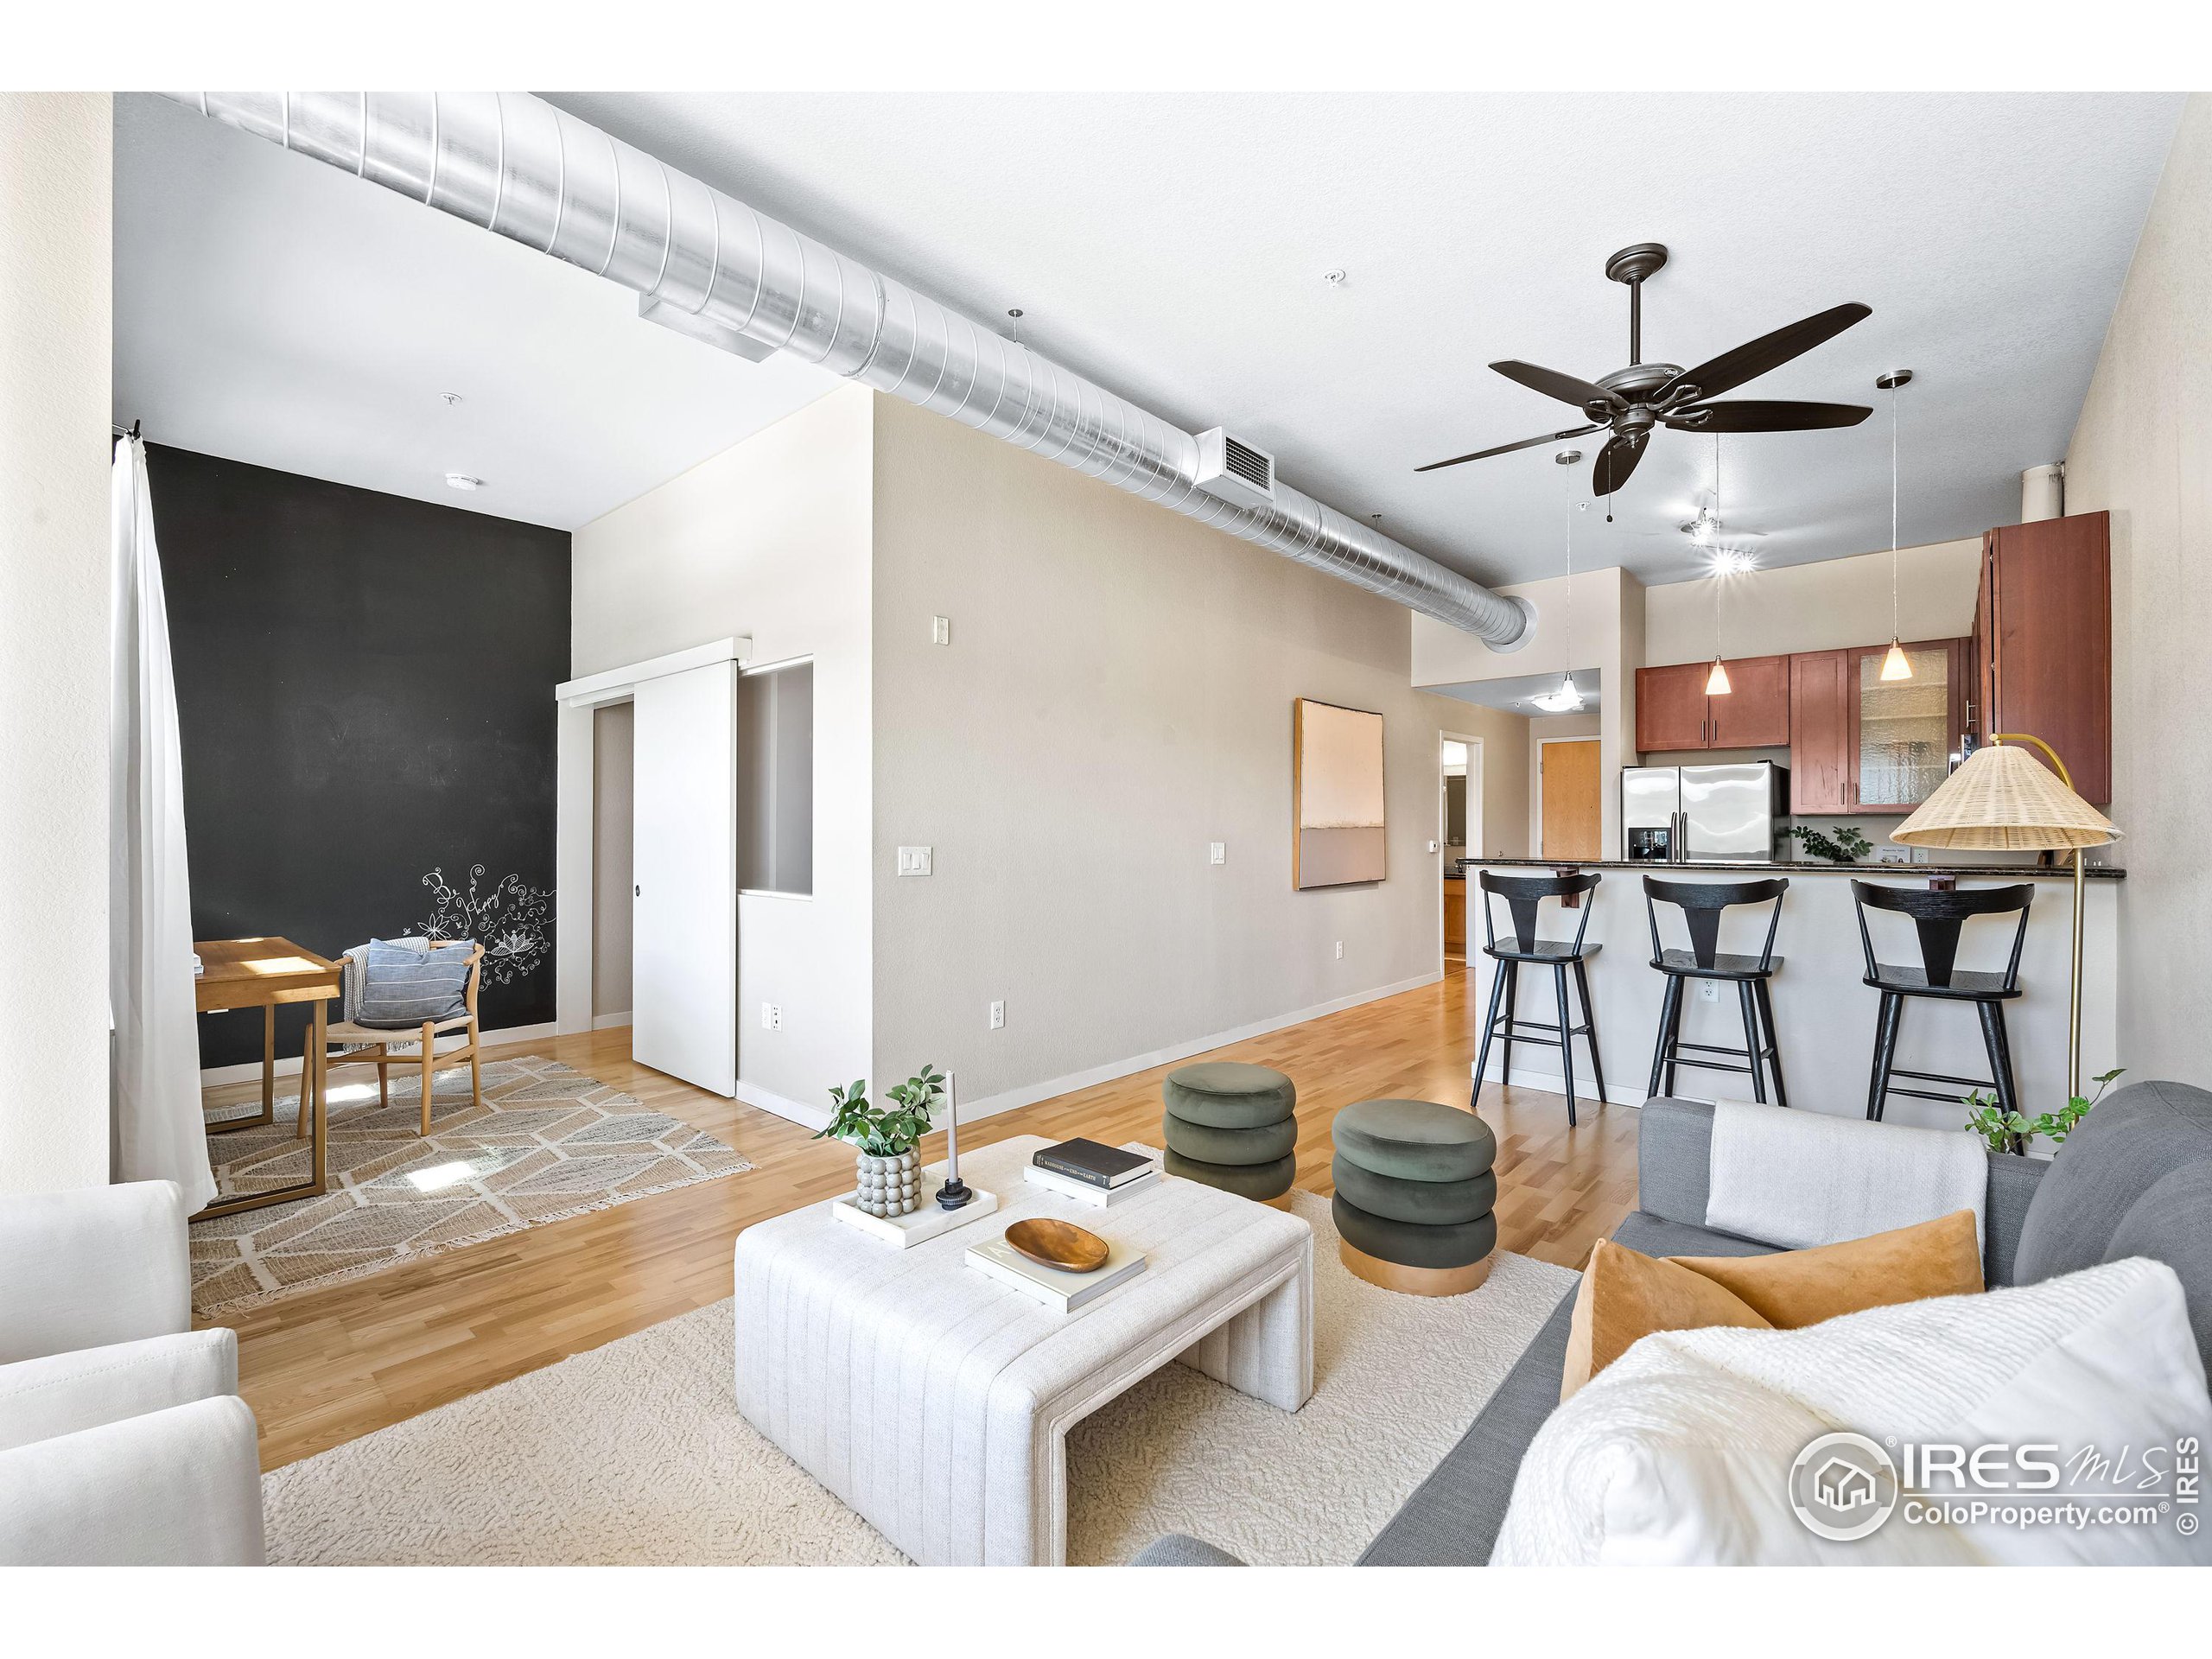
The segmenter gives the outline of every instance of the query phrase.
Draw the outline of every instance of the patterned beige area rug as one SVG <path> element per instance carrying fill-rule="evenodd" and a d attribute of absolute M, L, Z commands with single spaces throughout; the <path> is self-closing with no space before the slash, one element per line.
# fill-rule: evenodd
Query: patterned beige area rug
<path fill-rule="evenodd" d="M 524 1056 L 483 1066 L 483 1109 L 474 1107 L 466 1067 L 437 1074 L 432 1097 L 432 1135 L 421 1135 L 419 1071 L 395 1065 L 389 1107 L 379 1104 L 374 1083 L 345 1082 L 334 1088 L 326 1154 L 331 1189 L 326 1195 L 194 1224 L 191 1230 L 194 1309 L 203 1317 L 241 1309 L 279 1296 L 378 1271 L 410 1259 L 753 1167 L 721 1141 L 549 1058 Z M 276 1099 L 273 1125 L 210 1136 L 219 1192 L 249 1192 L 307 1179 L 307 1143 L 296 1136 L 297 1096 Z M 233 1115 L 257 1115 L 258 1102 L 227 1109 Z"/>
<path fill-rule="evenodd" d="M 548 1564 L 892 1565 L 905 1560 L 889 1542 L 744 1421 L 732 1396 L 732 1304 L 724 1300 L 270 1473 L 263 1481 L 270 1560 L 279 1564 Z M 1327 1199 L 1300 1192 L 1293 1203 L 1316 1233 L 1316 1393 L 1300 1412 L 1286 1414 L 1173 1363 L 1083 1421 L 1070 1435 L 1070 1560 L 1079 1564 L 1122 1563 L 1160 1534 L 1177 1530 L 1205 1538 L 1257 1564 L 1349 1564 L 1458 1440 L 1574 1281 L 1568 1270 L 1507 1253 L 1478 1291 L 1440 1300 L 1393 1294 L 1357 1281 L 1341 1267 Z"/>

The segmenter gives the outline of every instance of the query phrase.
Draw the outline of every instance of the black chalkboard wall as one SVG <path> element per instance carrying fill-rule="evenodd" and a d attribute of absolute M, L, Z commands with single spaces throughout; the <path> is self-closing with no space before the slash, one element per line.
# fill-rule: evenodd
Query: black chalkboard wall
<path fill-rule="evenodd" d="M 554 1014 L 551 899 L 555 869 L 556 684 L 569 677 L 570 536 L 559 531 L 149 444 L 148 461 L 178 695 L 194 936 L 202 938 L 283 935 L 327 956 L 437 919 L 448 934 L 483 938 L 488 957 L 480 1012 L 487 1030 L 550 1020 Z M 259 1060 L 261 1014 L 244 1012 L 201 1017 L 202 1065 Z M 279 1014 L 279 1055 L 299 1053 L 305 1014 L 289 1008 Z"/>

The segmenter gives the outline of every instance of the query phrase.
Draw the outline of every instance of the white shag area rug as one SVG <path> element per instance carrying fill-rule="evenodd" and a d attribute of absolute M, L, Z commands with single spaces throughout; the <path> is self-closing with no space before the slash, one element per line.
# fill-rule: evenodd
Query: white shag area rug
<path fill-rule="evenodd" d="M 264 1481 L 270 1560 L 277 1564 L 539 1564 L 890 1565 L 904 1555 L 744 1421 L 732 1400 L 732 1305 L 724 1300 L 270 1473 Z M 1288 1414 L 1172 1363 L 1077 1427 L 1070 1436 L 1071 1563 L 1120 1564 L 1163 1532 L 1189 1532 L 1262 1565 L 1348 1565 L 1458 1440 L 1574 1281 L 1570 1270 L 1502 1253 L 1486 1285 L 1456 1299 L 1424 1299 L 1388 1293 L 1353 1278 L 1339 1263 L 1328 1199 L 1300 1192 L 1293 1202 L 1316 1233 L 1315 1394 L 1300 1412 Z"/>

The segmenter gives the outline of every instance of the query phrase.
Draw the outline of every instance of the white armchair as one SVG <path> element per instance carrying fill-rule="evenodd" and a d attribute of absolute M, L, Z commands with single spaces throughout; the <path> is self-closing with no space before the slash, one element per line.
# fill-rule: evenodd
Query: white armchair
<path fill-rule="evenodd" d="M 181 1191 L 173 1182 L 151 1182 L 0 1199 L 0 1565 L 260 1565 L 264 1554 L 256 1423 L 237 1390 L 237 1338 L 230 1329 L 190 1331 L 188 1224 Z"/>

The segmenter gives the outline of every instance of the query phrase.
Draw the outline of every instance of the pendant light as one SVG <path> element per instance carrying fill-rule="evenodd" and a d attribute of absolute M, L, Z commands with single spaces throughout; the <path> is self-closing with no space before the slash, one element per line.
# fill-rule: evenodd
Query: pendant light
<path fill-rule="evenodd" d="M 1729 695 L 1733 690 L 1721 655 L 1721 592 L 1724 578 L 1716 571 L 1714 576 L 1715 652 L 1705 689 L 1707 696 Z M 1721 494 L 1720 452 L 1719 435 L 1716 431 L 1714 438 L 1713 505 L 1712 518 L 1714 524 L 1719 524 Z"/>
<path fill-rule="evenodd" d="M 1563 614 L 1562 650 L 1567 664 L 1560 686 L 1554 691 L 1531 696 L 1529 704 L 1548 714 L 1580 712 L 1586 702 L 1574 681 L 1572 670 L 1573 575 L 1572 566 L 1572 509 L 1569 505 L 1566 519 L 1566 593 Z M 1562 467 L 1571 467 L 1583 459 L 1580 450 L 1568 449 L 1555 454 L 1554 463 Z"/>
<path fill-rule="evenodd" d="M 1892 642 L 1884 659 L 1878 677 L 1885 683 L 1911 679 L 1912 665 L 1902 648 L 1898 619 L 1898 434 L 1897 392 L 1913 379 L 1913 371 L 1897 368 L 1878 376 L 1876 386 L 1888 392 L 1892 416 Z"/>

